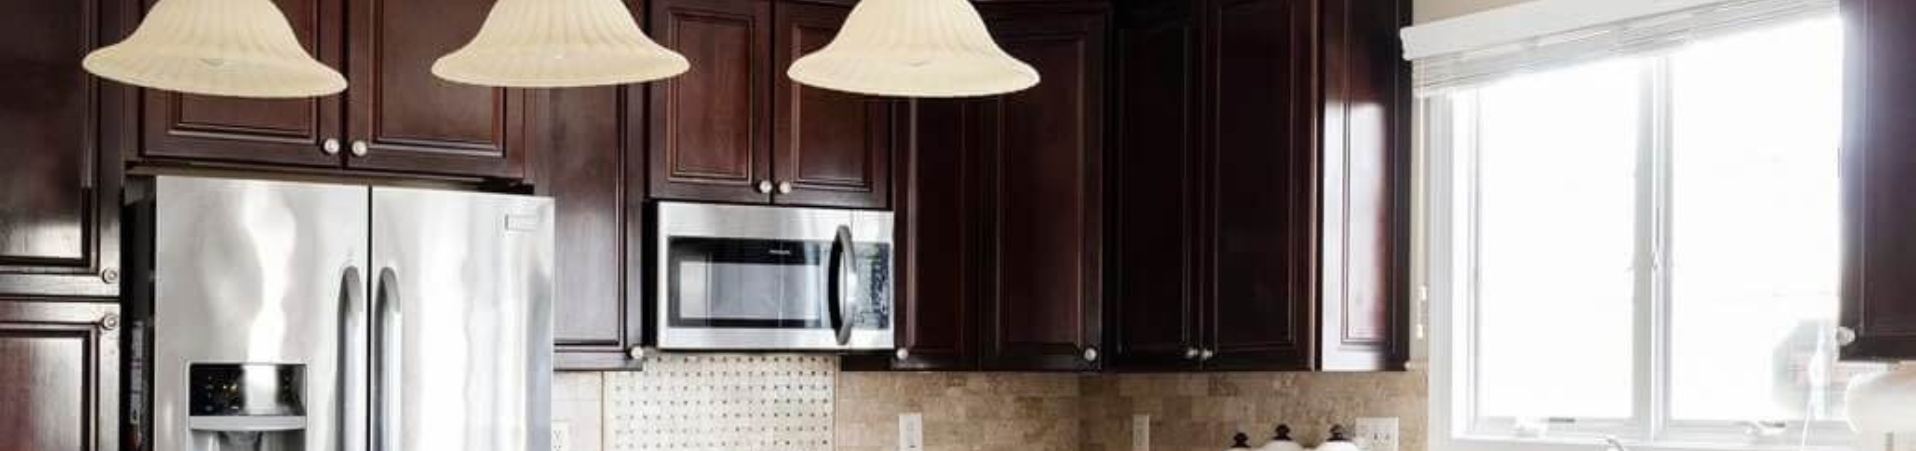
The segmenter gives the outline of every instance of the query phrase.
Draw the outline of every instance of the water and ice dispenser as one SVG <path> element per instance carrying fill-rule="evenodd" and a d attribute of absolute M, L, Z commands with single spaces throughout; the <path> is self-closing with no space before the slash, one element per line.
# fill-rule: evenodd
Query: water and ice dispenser
<path fill-rule="evenodd" d="M 240 364 L 190 363 L 188 382 L 189 409 L 188 426 L 192 451 L 305 451 L 306 419 L 303 398 L 305 391 L 304 364 Z"/>

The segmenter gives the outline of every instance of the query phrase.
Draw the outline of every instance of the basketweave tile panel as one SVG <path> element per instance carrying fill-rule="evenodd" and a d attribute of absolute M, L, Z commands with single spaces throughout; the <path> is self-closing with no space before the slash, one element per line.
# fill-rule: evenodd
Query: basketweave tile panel
<path fill-rule="evenodd" d="M 837 358 L 830 356 L 785 355 L 670 354 L 648 358 L 643 371 L 607 373 L 604 387 L 605 451 L 832 451 Z"/>

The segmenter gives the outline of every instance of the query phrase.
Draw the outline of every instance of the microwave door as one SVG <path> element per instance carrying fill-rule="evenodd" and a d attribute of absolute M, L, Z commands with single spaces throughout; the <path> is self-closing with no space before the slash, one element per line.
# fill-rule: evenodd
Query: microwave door
<path fill-rule="evenodd" d="M 373 451 L 448 450 L 475 451 L 517 451 L 549 449 L 549 390 L 551 377 L 552 207 L 549 199 L 527 197 L 374 187 L 372 197 L 372 263 L 366 275 L 370 284 Z"/>
<path fill-rule="evenodd" d="M 812 334 L 831 329 L 825 272 L 830 243 L 806 240 L 692 237 L 668 238 L 665 251 L 662 345 L 669 348 L 696 349 L 830 349 L 834 344 L 820 340 Z"/>

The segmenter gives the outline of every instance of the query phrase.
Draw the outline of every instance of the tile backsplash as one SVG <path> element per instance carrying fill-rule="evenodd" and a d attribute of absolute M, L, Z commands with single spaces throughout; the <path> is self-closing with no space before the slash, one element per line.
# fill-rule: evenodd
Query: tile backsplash
<path fill-rule="evenodd" d="M 1425 444 L 1426 375 L 1420 371 L 1392 373 L 1228 373 L 1091 375 L 1028 373 L 883 373 L 835 372 L 832 444 L 835 451 L 896 451 L 900 413 L 922 413 L 925 451 L 1131 451 L 1132 414 L 1152 416 L 1151 451 L 1216 451 L 1228 447 L 1230 435 L 1240 430 L 1254 436 L 1253 445 L 1263 443 L 1276 423 L 1288 423 L 1296 432 L 1292 435 L 1308 447 L 1321 442 L 1333 421 L 1348 424 L 1359 416 L 1400 417 L 1400 451 L 1423 451 Z M 565 424 L 571 451 L 612 451 L 610 443 L 636 449 L 613 433 L 647 426 L 627 424 L 609 404 L 628 385 L 650 383 L 648 377 L 617 373 L 561 372 L 554 381 L 554 422 Z M 762 395 L 734 392 L 740 401 Z M 682 363 L 674 371 L 687 371 Z"/>

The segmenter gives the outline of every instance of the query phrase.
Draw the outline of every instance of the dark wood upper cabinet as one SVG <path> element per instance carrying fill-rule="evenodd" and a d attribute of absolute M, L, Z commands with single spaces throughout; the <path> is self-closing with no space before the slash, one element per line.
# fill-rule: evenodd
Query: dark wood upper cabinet
<path fill-rule="evenodd" d="M 555 259 L 554 309 L 555 367 L 562 370 L 631 368 L 641 363 L 628 353 L 641 342 L 645 234 L 643 228 L 644 164 L 642 133 L 621 133 L 625 130 L 643 130 L 642 109 L 625 108 L 629 102 L 643 102 L 643 89 L 631 86 L 553 89 L 536 94 L 544 97 L 535 127 L 536 193 L 554 198 L 556 223 Z"/>
<path fill-rule="evenodd" d="M 1408 120 L 1407 70 L 1396 35 L 1408 9 L 1402 1 L 1317 0 L 1202 0 L 1188 4 L 1195 12 L 1153 4 L 1123 6 L 1118 61 L 1120 81 L 1114 196 L 1113 285 L 1114 368 L 1121 370 L 1379 370 L 1399 368 L 1406 356 L 1407 186 Z M 1195 314 L 1195 323 L 1162 319 Z M 1137 131 L 1147 121 L 1156 127 Z"/>
<path fill-rule="evenodd" d="M 1916 279 L 1908 276 L 1916 266 L 1916 195 L 1916 141 L 1916 112 L 1906 105 L 1916 97 L 1916 46 L 1916 3 L 1887 0 L 1844 0 L 1841 4 L 1845 33 L 1845 118 L 1842 157 L 1843 272 L 1841 324 L 1855 333 L 1855 341 L 1842 348 L 1843 359 L 1862 360 L 1916 359 Z"/>
<path fill-rule="evenodd" d="M 1111 355 L 1110 365 L 1115 368 L 1180 369 L 1195 367 L 1202 347 L 1198 321 L 1195 247 L 1202 239 L 1196 226 L 1197 143 L 1195 129 L 1197 29 L 1189 2 L 1156 2 L 1120 11 L 1116 35 L 1115 104 L 1114 139 L 1111 152 L 1107 233 L 1110 237 L 1109 301 L 1114 308 L 1106 314 Z"/>
<path fill-rule="evenodd" d="M 783 77 L 782 69 L 774 70 L 771 63 L 772 5 L 768 0 L 654 0 L 651 4 L 649 33 L 661 44 L 684 55 L 692 66 L 686 74 L 650 84 L 650 195 L 656 198 L 748 203 L 768 202 L 772 188 L 771 127 L 767 127 L 771 76 Z"/>
<path fill-rule="evenodd" d="M 981 108 L 981 124 L 973 133 L 982 170 L 983 244 L 980 366 L 986 369 L 1046 370 L 1089 370 L 1099 368 L 1101 355 L 1102 186 L 1101 182 L 1105 16 L 1104 12 L 1031 16 L 1021 15 L 991 22 L 995 36 L 1005 51 L 1037 69 L 1043 81 L 1030 89 L 995 97 Z"/>
<path fill-rule="evenodd" d="M 135 125 L 116 119 L 129 100 L 130 90 L 89 75 L 79 65 L 84 56 L 103 42 L 119 39 L 117 31 L 133 6 L 109 0 L 14 0 L 0 3 L 0 40 L 10 43 L 0 47 L 0 63 L 6 68 L 0 80 L 0 135 L 8 138 L 0 150 L 0 202 L 0 294 L 112 297 L 118 295 L 120 161 L 114 150 L 131 142 L 127 137 Z M 0 432 L 8 426 L 0 418 Z"/>
<path fill-rule="evenodd" d="M 892 110 L 902 103 L 897 100 L 846 93 L 800 85 L 783 73 L 798 57 L 821 48 L 831 41 L 849 13 L 849 7 L 783 1 L 775 6 L 777 31 L 772 69 L 774 86 L 773 149 L 776 202 L 783 204 L 862 208 L 884 208 L 888 206 L 893 140 Z"/>
<path fill-rule="evenodd" d="M 137 153 L 144 158 L 167 158 L 328 168 L 340 166 L 340 155 L 324 151 L 327 140 L 343 146 L 347 138 L 341 135 L 341 97 L 337 95 L 306 99 L 256 99 L 195 95 L 159 90 L 142 90 L 144 98 L 142 140 Z M 344 0 L 275 0 L 305 49 L 329 67 L 343 68 L 343 28 Z"/>
<path fill-rule="evenodd" d="M 7 409 L 0 409 L 0 449 L 46 451 L 112 451 L 120 449 L 120 344 L 119 305 L 107 302 L 81 303 L 10 299 L 0 300 L 0 363 L 0 399 L 6 400 Z"/>
<path fill-rule="evenodd" d="M 897 355 L 882 357 L 890 362 L 876 367 L 915 370 L 964 370 L 977 368 L 977 280 L 983 265 L 978 224 L 982 224 L 977 151 L 981 135 L 966 132 L 975 128 L 980 111 L 990 100 L 923 99 L 910 103 L 911 144 L 900 154 L 895 206 L 895 238 L 900 259 L 896 264 L 897 278 Z"/>
<path fill-rule="evenodd" d="M 517 179 L 524 177 L 526 94 L 523 90 L 491 88 L 456 83 L 433 76 L 429 69 L 437 59 L 467 43 L 483 23 L 492 3 L 461 0 L 351 0 L 349 22 L 351 68 L 347 101 L 350 120 L 347 164 L 349 168 Z M 356 147 L 364 143 L 366 153 L 359 156 Z"/>

